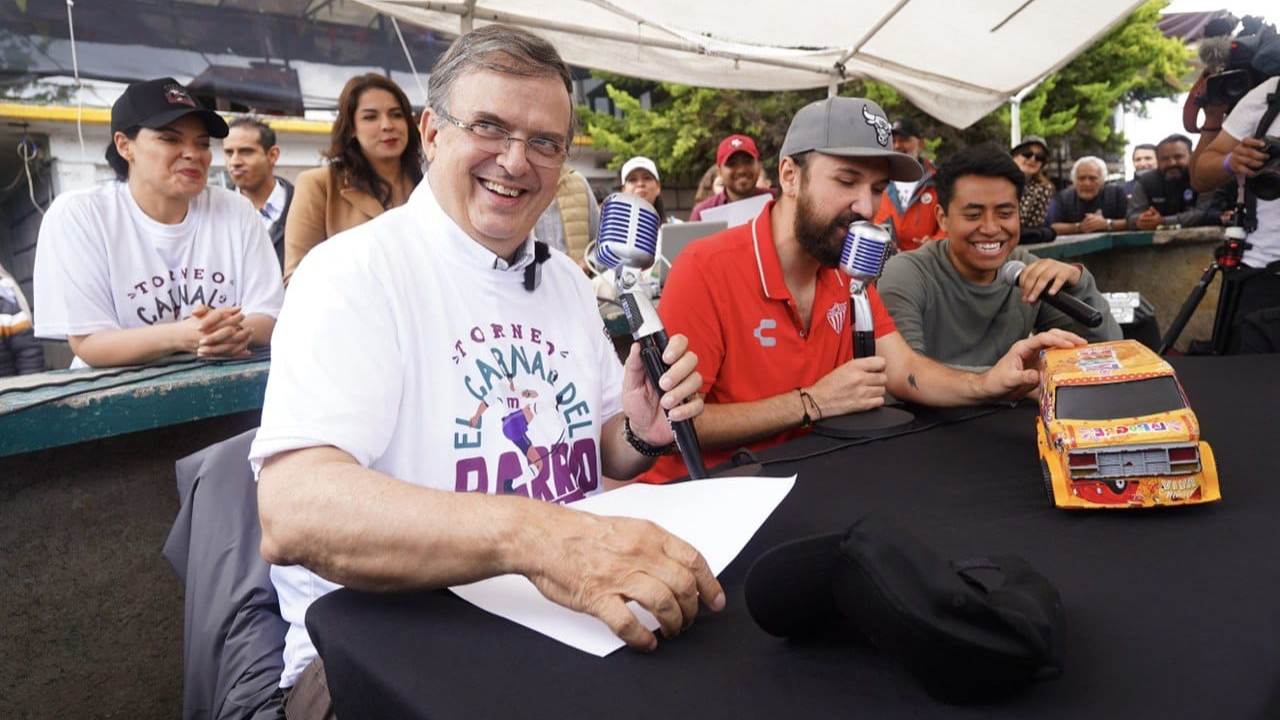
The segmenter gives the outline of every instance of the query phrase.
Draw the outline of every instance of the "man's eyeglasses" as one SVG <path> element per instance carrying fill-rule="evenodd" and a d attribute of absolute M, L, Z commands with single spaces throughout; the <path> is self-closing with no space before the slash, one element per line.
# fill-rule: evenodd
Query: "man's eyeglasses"
<path fill-rule="evenodd" d="M 1020 156 L 1026 159 L 1035 160 L 1036 162 L 1043 163 L 1047 160 L 1047 155 L 1038 153 L 1028 150 L 1019 151 Z"/>
<path fill-rule="evenodd" d="M 477 146 L 483 150 L 497 154 L 506 152 L 511 142 L 523 142 L 527 149 L 526 156 L 530 164 L 544 168 L 558 168 L 564 163 L 568 150 L 564 143 L 547 137 L 518 138 L 501 126 L 487 121 L 464 122 L 441 110 L 432 109 L 436 115 L 471 135 Z"/>

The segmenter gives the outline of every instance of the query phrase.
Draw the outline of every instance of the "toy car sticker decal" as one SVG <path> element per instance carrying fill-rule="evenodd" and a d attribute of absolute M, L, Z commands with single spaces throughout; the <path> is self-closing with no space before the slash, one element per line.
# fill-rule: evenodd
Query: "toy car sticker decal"
<path fill-rule="evenodd" d="M 1171 432 L 1182 433 L 1186 428 L 1180 420 L 1172 419 L 1167 421 L 1143 422 L 1126 425 L 1108 426 L 1094 426 L 1080 428 L 1079 435 L 1082 440 L 1099 440 L 1111 437 L 1122 437 L 1128 435 Z"/>
<path fill-rule="evenodd" d="M 1078 351 L 1076 364 L 1079 369 L 1085 372 L 1094 373 L 1112 372 L 1121 370 L 1122 366 L 1113 348 L 1107 347 L 1098 347 L 1086 346 Z"/>

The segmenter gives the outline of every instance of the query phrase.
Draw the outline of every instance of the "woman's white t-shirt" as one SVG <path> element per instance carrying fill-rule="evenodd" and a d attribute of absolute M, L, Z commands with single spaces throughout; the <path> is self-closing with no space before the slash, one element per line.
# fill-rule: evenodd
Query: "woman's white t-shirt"
<path fill-rule="evenodd" d="M 57 339 L 114 329 L 128 329 L 185 319 L 198 303 L 212 307 L 239 306 L 245 314 L 278 315 L 283 299 L 281 275 L 273 247 L 256 212 L 243 196 L 211 186 L 192 199 L 184 221 L 171 225 L 159 223 L 142 212 L 126 183 L 112 183 L 59 195 L 46 213 L 39 230 L 34 278 L 36 336 Z M 78 358 L 73 367 L 85 366 Z"/>
<path fill-rule="evenodd" d="M 262 418 L 249 458 L 256 471 L 272 455 L 299 448 L 334 445 L 362 465 L 417 485 L 448 491 L 520 495 L 555 502 L 570 502 L 599 491 L 601 425 L 621 410 L 622 367 L 604 328 L 589 281 L 568 257 L 556 250 L 542 267 L 542 281 L 532 293 L 523 286 L 533 240 L 526 242 L 524 258 L 510 267 L 462 231 L 438 205 L 425 179 L 404 205 L 334 237 L 310 251 L 291 280 L 288 296 L 272 338 L 273 357 Z M 288 629 L 282 686 L 291 686 L 316 653 L 305 629 L 305 612 L 313 601 L 339 587 L 300 566 L 272 566 L 271 575 Z M 448 518 L 423 518 L 423 522 L 449 522 Z"/>

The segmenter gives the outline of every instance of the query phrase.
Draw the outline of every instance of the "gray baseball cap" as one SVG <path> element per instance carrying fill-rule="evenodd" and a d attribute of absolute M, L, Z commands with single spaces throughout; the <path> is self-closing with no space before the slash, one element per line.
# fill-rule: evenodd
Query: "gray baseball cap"
<path fill-rule="evenodd" d="M 790 125 L 781 149 L 781 156 L 796 155 L 809 151 L 844 157 L 882 157 L 888 160 L 891 181 L 917 181 L 923 176 L 923 169 L 915 159 L 892 149 L 892 127 L 881 107 L 868 99 L 848 97 L 831 97 L 805 106 L 797 112 Z"/>

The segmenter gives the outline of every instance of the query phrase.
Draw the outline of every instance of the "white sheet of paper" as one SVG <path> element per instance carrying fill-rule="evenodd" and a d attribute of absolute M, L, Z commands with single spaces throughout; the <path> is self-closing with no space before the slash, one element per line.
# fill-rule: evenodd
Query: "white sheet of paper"
<path fill-rule="evenodd" d="M 720 575 L 794 486 L 795 476 L 787 478 L 749 477 L 718 478 L 668 485 L 635 484 L 587 498 L 572 505 L 574 509 L 603 515 L 620 516 L 651 520 L 694 546 L 702 553 L 714 573 Z M 527 578 L 519 575 L 505 575 L 450 589 L 475 606 L 601 658 L 625 645 L 603 622 L 587 614 L 567 609 L 546 599 Z M 633 602 L 628 605 L 651 631 L 660 626 L 653 616 Z"/>
<path fill-rule="evenodd" d="M 768 192 L 758 195 L 704 210 L 701 214 L 702 221 L 725 221 L 730 228 L 748 223 L 756 217 L 764 206 L 772 197 Z"/>

